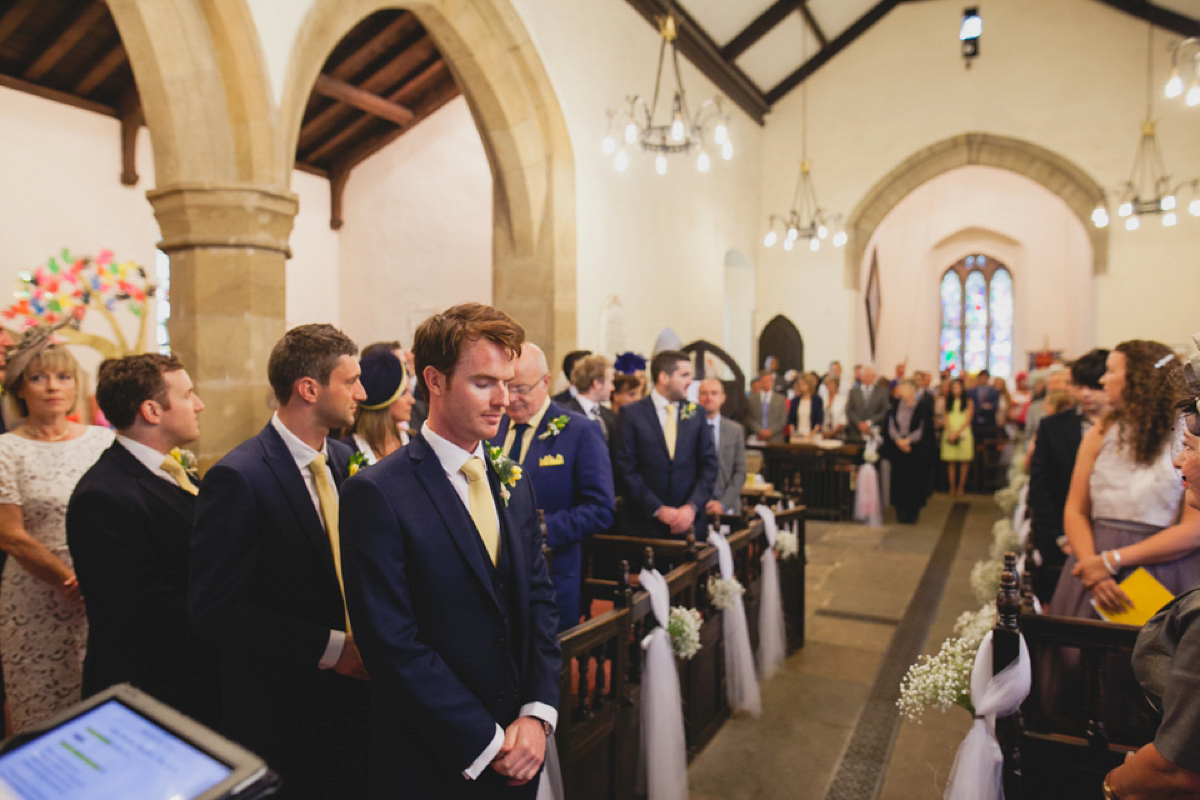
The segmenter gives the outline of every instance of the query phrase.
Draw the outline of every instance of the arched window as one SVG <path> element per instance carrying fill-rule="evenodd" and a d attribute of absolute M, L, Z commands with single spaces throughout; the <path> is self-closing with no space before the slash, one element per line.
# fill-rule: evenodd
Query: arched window
<path fill-rule="evenodd" d="M 1014 311 L 1012 274 L 1002 263 L 983 255 L 971 255 L 947 269 L 940 282 L 941 327 L 939 369 L 950 369 L 957 373 L 975 373 L 986 368 L 993 376 L 1011 377 L 1014 357 L 1012 342 Z"/>

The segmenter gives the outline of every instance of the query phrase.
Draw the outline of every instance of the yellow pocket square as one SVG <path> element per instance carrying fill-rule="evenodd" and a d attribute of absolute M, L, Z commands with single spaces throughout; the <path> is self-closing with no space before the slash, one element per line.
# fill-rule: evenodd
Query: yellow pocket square
<path fill-rule="evenodd" d="M 562 454 L 555 454 L 553 455 L 546 455 L 539 458 L 538 467 L 559 466 L 564 465 L 564 458 Z"/>

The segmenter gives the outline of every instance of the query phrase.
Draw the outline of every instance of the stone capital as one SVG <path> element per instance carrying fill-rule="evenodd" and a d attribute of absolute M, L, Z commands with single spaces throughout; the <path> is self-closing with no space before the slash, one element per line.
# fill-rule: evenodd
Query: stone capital
<path fill-rule="evenodd" d="M 298 208 L 298 197 L 290 191 L 249 185 L 182 183 L 147 191 L 147 197 L 153 207 L 163 235 L 159 248 L 168 253 L 193 248 L 246 248 L 279 252 L 290 258 L 291 254 L 288 242 Z"/>

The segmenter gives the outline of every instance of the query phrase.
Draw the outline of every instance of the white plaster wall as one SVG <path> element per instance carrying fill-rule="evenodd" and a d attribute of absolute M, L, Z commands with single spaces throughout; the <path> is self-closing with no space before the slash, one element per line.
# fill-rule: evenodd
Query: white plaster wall
<path fill-rule="evenodd" d="M 979 253 L 998 259 L 1009 268 L 1014 280 L 1014 368 L 1023 369 L 1025 351 L 1049 346 L 1075 356 L 1087 350 L 1094 341 L 1092 247 L 1083 226 L 1061 199 L 1028 178 L 998 169 L 971 165 L 945 173 L 911 192 L 884 218 L 868 246 L 861 273 L 861 285 L 866 288 L 872 254 L 877 252 L 883 300 L 875 362 L 888 375 L 896 364 L 907 360 L 909 369 L 936 370 L 939 344 L 939 282 L 946 269 L 968 255 Z M 856 304 L 857 343 L 853 361 L 868 363 L 870 354 L 864 305 Z"/>
<path fill-rule="evenodd" d="M 907 157 L 931 144 L 965 132 L 981 131 L 1025 139 L 1069 159 L 1106 187 L 1115 187 L 1128 177 L 1145 108 L 1147 25 L 1093 0 L 1004 0 L 981 7 L 985 19 L 981 55 L 969 70 L 964 69 L 955 35 L 963 4 L 943 0 L 899 5 L 860 39 L 820 69 L 809 80 L 809 153 L 820 199 L 826 208 L 848 214 L 872 186 Z M 1194 256 L 1200 243 L 1200 221 L 1185 215 L 1173 230 L 1153 222 L 1134 233 L 1112 230 L 1108 274 L 1096 280 L 1095 330 L 1091 341 L 1077 333 L 1067 337 L 1078 349 L 1137 336 L 1180 342 L 1196 326 L 1200 279 Z M 805 337 L 807 353 L 815 365 L 863 352 L 862 294 L 844 288 L 844 252 L 827 247 L 814 254 L 799 247 L 790 253 L 763 247 L 760 238 L 753 257 L 760 267 L 758 298 L 760 323 L 781 312 L 793 319 Z M 1155 41 L 1155 99 L 1158 133 L 1167 165 L 1178 180 L 1200 175 L 1200 110 L 1160 98 L 1169 67 L 1168 34 L 1158 30 Z M 793 193 L 800 129 L 800 95 L 798 89 L 777 104 L 765 130 L 761 176 L 763 213 L 785 211 Z M 986 222 L 992 227 L 1004 224 L 1007 210 Z M 885 308 L 896 309 L 898 302 L 884 293 Z M 913 360 L 931 364 L 937 350 Z"/>
<path fill-rule="evenodd" d="M 354 169 L 345 189 L 339 250 L 340 316 L 343 330 L 361 345 L 384 339 L 398 339 L 409 345 L 416 325 L 433 312 L 464 301 L 492 302 L 492 180 L 489 165 L 465 99 L 460 96 Z"/>
<path fill-rule="evenodd" d="M 323 322 L 339 326 L 341 321 L 340 296 L 339 232 L 330 229 L 330 192 L 328 179 L 294 170 L 290 189 L 298 195 L 299 208 L 289 242 L 293 255 L 286 263 L 286 320 L 289 328 L 306 323 Z"/>
<path fill-rule="evenodd" d="M 65 247 L 78 255 L 92 255 L 109 248 L 119 261 L 132 260 L 153 274 L 159 229 L 144 191 L 155 184 L 148 132 L 143 128 L 137 142 L 136 162 L 141 181 L 130 188 L 120 183 L 122 169 L 119 122 L 112 118 L 0 87 L 0 221 L 0 308 L 10 305 L 20 271 L 38 267 Z M 85 369 L 93 373 L 101 357 L 89 348 L 73 348 Z M 85 322 L 85 330 L 112 338 L 109 327 L 99 316 L 91 313 Z M 137 321 L 132 315 L 121 315 L 122 329 L 130 343 L 137 339 Z M 147 347 L 154 348 L 153 327 L 147 331 Z"/>

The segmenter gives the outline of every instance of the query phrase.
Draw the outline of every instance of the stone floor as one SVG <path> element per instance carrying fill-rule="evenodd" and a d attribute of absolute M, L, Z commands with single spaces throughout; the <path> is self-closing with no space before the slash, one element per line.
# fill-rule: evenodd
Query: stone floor
<path fill-rule="evenodd" d="M 967 581 L 973 563 L 988 554 L 991 525 L 1000 514 L 990 496 L 967 497 L 961 536 L 950 555 L 949 570 L 940 602 L 929 607 L 932 612 L 904 617 L 955 505 L 946 495 L 936 495 L 915 526 L 886 525 L 872 529 L 859 524 L 808 522 L 807 645 L 787 660 L 781 672 L 762 684 L 764 713 L 760 721 L 739 715 L 730 720 L 688 768 L 692 800 L 899 800 L 940 798 L 957 747 L 971 722 L 965 711 L 931 712 L 920 725 L 894 718 L 891 699 L 878 699 L 894 689 L 895 681 L 875 682 L 888 654 L 906 646 L 915 652 L 936 652 L 961 611 L 978 608 Z M 882 756 L 861 762 L 862 743 Z M 893 641 L 897 629 L 915 641 Z"/>

